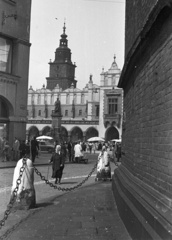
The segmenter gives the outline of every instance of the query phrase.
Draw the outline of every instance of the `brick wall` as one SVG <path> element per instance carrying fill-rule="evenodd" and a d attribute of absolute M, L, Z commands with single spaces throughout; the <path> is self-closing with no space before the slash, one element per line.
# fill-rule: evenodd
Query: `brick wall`
<path fill-rule="evenodd" d="M 127 57 L 128 52 L 134 43 L 135 40 L 139 34 L 146 22 L 149 15 L 152 10 L 152 9 L 157 1 L 158 0 L 126 0 L 126 14 L 125 33 L 125 39 L 126 37 L 125 46 L 125 54 Z"/>
<path fill-rule="evenodd" d="M 122 158 L 123 164 L 136 176 L 143 181 L 168 197 L 172 198 L 172 13 L 164 22 L 159 25 L 155 25 L 148 37 L 146 46 L 140 54 L 137 63 L 133 66 L 133 70 L 130 76 L 128 76 L 126 88 L 124 90 L 124 108 L 126 115 L 125 129 L 123 131 L 123 143 L 122 150 L 125 154 Z"/>

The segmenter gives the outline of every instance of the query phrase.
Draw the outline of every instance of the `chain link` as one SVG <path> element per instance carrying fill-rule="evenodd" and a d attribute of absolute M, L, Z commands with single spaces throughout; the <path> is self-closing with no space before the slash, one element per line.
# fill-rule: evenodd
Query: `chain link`
<path fill-rule="evenodd" d="M 21 179 L 26 166 L 26 160 L 27 159 L 23 158 L 23 165 L 20 169 L 19 176 L 16 182 L 16 186 L 12 193 L 12 196 L 8 205 L 7 209 L 4 214 L 4 218 L 0 221 L 0 229 L 5 225 L 5 221 L 6 221 L 8 217 L 11 212 L 11 210 L 13 206 L 17 196 L 17 191 L 18 193 L 19 186 L 21 183 Z"/>
<path fill-rule="evenodd" d="M 75 186 L 70 188 L 65 188 L 55 185 L 48 180 L 43 176 L 42 175 L 36 167 L 34 167 L 34 169 L 37 175 L 40 176 L 41 179 L 47 184 L 51 187 L 60 191 L 72 191 L 82 186 L 89 178 L 93 173 L 95 170 L 99 161 L 100 160 L 98 160 L 91 171 L 85 179 L 82 179 L 84 180 Z"/>
<path fill-rule="evenodd" d="M 27 159 L 23 158 L 23 164 L 21 168 L 20 169 L 19 176 L 16 182 L 17 185 L 16 186 L 12 193 L 12 196 L 8 205 L 7 209 L 4 214 L 4 218 L 0 221 L 0 229 L 5 225 L 5 221 L 6 221 L 16 200 L 18 190 L 21 183 L 21 179 L 24 171 L 25 171 L 26 164 L 26 160 Z M 93 168 L 86 178 L 75 186 L 69 188 L 65 188 L 55 185 L 52 183 L 41 174 L 38 169 L 34 166 L 34 169 L 36 173 L 46 184 L 55 189 L 62 191 L 72 191 L 82 186 L 91 176 L 95 170 L 99 161 L 98 159 L 97 161 Z"/>

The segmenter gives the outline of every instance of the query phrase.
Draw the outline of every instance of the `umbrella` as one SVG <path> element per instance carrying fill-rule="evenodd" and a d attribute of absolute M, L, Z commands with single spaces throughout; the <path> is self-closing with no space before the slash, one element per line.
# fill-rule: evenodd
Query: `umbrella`
<path fill-rule="evenodd" d="M 38 140 L 52 140 L 53 138 L 49 136 L 48 136 L 43 135 L 36 138 Z"/>
<path fill-rule="evenodd" d="M 93 137 L 86 140 L 89 142 L 94 142 L 105 141 L 103 138 L 99 137 Z"/>
<path fill-rule="evenodd" d="M 114 139 L 110 141 L 117 142 L 121 142 L 121 139 Z"/>

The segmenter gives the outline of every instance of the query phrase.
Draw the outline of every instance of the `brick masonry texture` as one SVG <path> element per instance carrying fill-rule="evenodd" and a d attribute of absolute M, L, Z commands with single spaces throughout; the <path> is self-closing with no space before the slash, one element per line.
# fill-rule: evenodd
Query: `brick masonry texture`
<path fill-rule="evenodd" d="M 150 13 L 155 4 L 156 4 L 157 0 L 131 0 L 126 0 L 126 25 L 125 30 L 127 38 L 127 41 L 125 41 L 125 51 L 126 55 L 134 43 L 134 42 L 145 24 Z"/>
<path fill-rule="evenodd" d="M 160 192 L 170 198 L 172 198 L 172 114 L 172 33 L 172 14 L 162 22 L 160 21 L 154 25 L 150 33 L 147 37 L 147 41 L 146 46 L 137 59 L 138 60 L 133 67 L 131 74 L 127 76 L 127 85 L 124 92 L 124 109 L 126 116 L 125 128 L 123 131 L 123 142 L 122 151 L 126 153 L 122 158 L 123 164 L 137 177 Z M 131 20 L 127 19 L 127 36 L 126 41 L 128 50 L 135 38 L 139 30 L 144 24 L 144 20 L 153 5 L 157 1 L 137 1 L 143 5 L 143 12 L 139 17 L 141 5 L 137 10 L 132 11 L 136 6 L 136 1 L 127 1 L 127 9 L 132 5 L 131 9 L 127 13 L 127 18 L 131 17 Z M 134 24 L 134 15 L 139 16 L 138 22 Z M 135 31 L 130 27 L 133 21 Z M 131 11 L 136 12 L 135 14 L 131 14 Z"/>

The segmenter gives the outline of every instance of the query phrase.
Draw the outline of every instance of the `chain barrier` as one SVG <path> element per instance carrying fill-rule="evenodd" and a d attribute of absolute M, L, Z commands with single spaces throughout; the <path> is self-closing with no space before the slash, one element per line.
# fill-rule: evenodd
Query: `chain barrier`
<path fill-rule="evenodd" d="M 58 186 L 55 185 L 48 180 L 43 176 L 42 177 L 41 171 L 40 173 L 36 167 L 34 167 L 34 168 L 37 175 L 41 177 L 40 178 L 44 181 L 45 181 L 46 184 L 50 185 L 50 187 L 54 187 L 52 188 L 62 191 L 72 191 L 82 186 L 89 178 L 95 170 L 99 161 L 100 160 L 98 160 L 91 171 L 85 179 L 81 182 L 75 186 L 70 188 L 65 188 Z"/>
<path fill-rule="evenodd" d="M 20 169 L 19 176 L 16 182 L 16 186 L 12 193 L 12 196 L 8 205 L 7 209 L 4 214 L 4 218 L 0 221 L 0 229 L 5 225 L 5 221 L 6 221 L 8 217 L 11 212 L 11 210 L 16 200 L 17 194 L 19 187 L 19 186 L 21 183 L 21 179 L 26 166 L 26 160 L 27 159 L 23 158 L 23 164 L 21 168 Z"/>
<path fill-rule="evenodd" d="M 20 169 L 19 176 L 16 182 L 17 184 L 15 188 L 12 193 L 12 196 L 8 205 L 7 209 L 4 214 L 4 218 L 0 221 L 0 229 L 5 225 L 5 221 L 6 221 L 16 200 L 18 190 L 21 183 L 21 179 L 24 171 L 26 167 L 26 160 L 27 159 L 23 158 L 23 164 L 21 168 Z M 55 185 L 52 183 L 42 175 L 40 171 L 34 166 L 34 169 L 37 175 L 40 176 L 41 180 L 45 181 L 45 183 L 51 187 L 60 191 L 64 191 L 69 192 L 67 191 L 72 191 L 82 186 L 91 176 L 95 170 L 99 161 L 98 159 L 97 161 L 93 168 L 86 178 L 75 186 L 69 188 L 65 188 Z M 118 166 L 118 165 L 115 161 L 115 165 Z"/>

